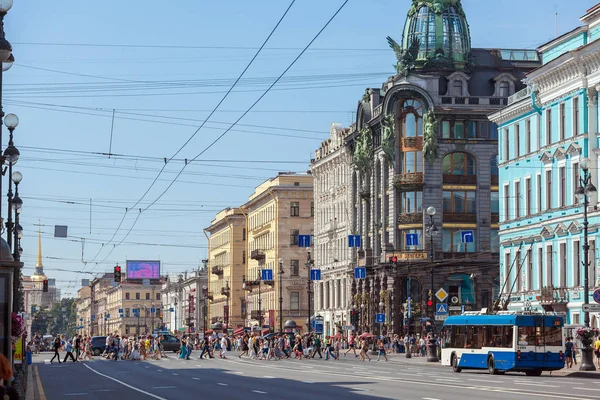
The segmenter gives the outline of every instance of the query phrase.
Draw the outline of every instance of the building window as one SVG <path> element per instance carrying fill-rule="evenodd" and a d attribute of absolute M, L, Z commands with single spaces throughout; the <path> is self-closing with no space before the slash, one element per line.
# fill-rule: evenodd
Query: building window
<path fill-rule="evenodd" d="M 314 217 L 314 202 L 315 201 L 311 202 L 311 207 L 310 216 L 313 217 Z"/>
<path fill-rule="evenodd" d="M 401 137 L 413 137 L 422 136 L 423 133 L 422 120 L 423 105 L 418 100 L 412 99 L 408 99 L 402 104 L 400 112 L 402 120 L 401 129 Z"/>
<path fill-rule="evenodd" d="M 491 192 L 490 193 L 490 206 L 491 214 L 499 214 L 500 205 L 499 204 L 499 194 L 497 191 L 493 191 Z"/>
<path fill-rule="evenodd" d="M 559 192 L 559 206 L 562 207 L 566 206 L 566 198 L 567 194 L 566 187 L 566 168 L 564 167 L 560 167 L 559 170 L 559 185 L 560 183 Z"/>
<path fill-rule="evenodd" d="M 509 131 L 510 130 L 506 129 L 504 131 L 504 160 L 505 162 L 509 160 L 510 159 L 509 138 Z"/>
<path fill-rule="evenodd" d="M 290 231 L 290 245 L 298 245 L 298 242 L 299 230 L 293 229 L 291 230 Z"/>
<path fill-rule="evenodd" d="M 125 300 L 130 300 L 130 294 L 131 293 L 127 292 L 125 294 Z"/>
<path fill-rule="evenodd" d="M 532 197 L 531 179 L 526 177 L 525 182 L 525 213 L 526 217 L 531 215 L 531 195 Z"/>
<path fill-rule="evenodd" d="M 493 253 L 499 253 L 500 250 L 498 229 L 491 229 L 490 232 L 490 251 Z"/>
<path fill-rule="evenodd" d="M 145 296 L 146 294 L 145 298 L 146 296 L 146 300 L 150 300 L 150 293 L 146 293 Z"/>
<path fill-rule="evenodd" d="M 559 107 L 559 139 L 560 141 L 564 140 L 565 136 L 565 122 L 566 118 L 565 109 L 565 103 L 561 103 Z"/>
<path fill-rule="evenodd" d="M 581 266 L 582 268 L 581 259 L 581 249 L 579 240 L 575 240 L 573 243 L 573 252 L 574 256 L 573 263 L 574 263 L 573 268 L 574 273 L 573 280 L 573 287 L 577 287 L 581 286 Z"/>
<path fill-rule="evenodd" d="M 510 92 L 510 87 L 509 82 L 503 81 L 501 81 L 499 87 L 500 91 L 499 95 L 501 96 L 499 97 L 508 97 Z"/>
<path fill-rule="evenodd" d="M 580 184 L 579 167 L 579 163 L 575 162 L 576 163 L 572 163 L 573 179 L 573 193 L 575 193 Z M 573 202 L 574 204 L 578 204 L 580 200 L 577 196 L 578 195 L 573 194 Z"/>
<path fill-rule="evenodd" d="M 475 241 L 468 243 L 462 243 L 462 230 L 448 229 L 443 229 L 442 231 L 443 235 L 442 239 L 443 243 L 443 252 L 475 252 Z M 475 236 L 475 232 L 473 229 L 473 233 Z"/>
<path fill-rule="evenodd" d="M 553 246 L 549 244 L 546 248 L 546 286 L 549 287 L 553 287 L 553 275 L 552 277 L 553 269 Z"/>
<path fill-rule="evenodd" d="M 401 173 L 408 173 L 423 172 L 423 157 L 421 151 L 409 151 L 400 153 L 400 165 Z"/>
<path fill-rule="evenodd" d="M 463 95 L 463 82 L 460 80 L 454 80 L 453 83 L 453 96 L 456 97 L 462 97 Z"/>
<path fill-rule="evenodd" d="M 423 231 L 420 229 L 411 229 L 407 230 L 399 230 L 400 246 L 400 250 L 423 250 L 423 239 L 422 235 Z M 407 241 L 408 235 L 413 235 L 416 234 L 418 239 L 417 245 L 411 245 L 409 246 Z"/>
<path fill-rule="evenodd" d="M 514 134 L 515 142 L 515 158 L 518 158 L 520 155 L 520 127 L 519 123 L 515 123 L 515 130 Z"/>
<path fill-rule="evenodd" d="M 446 175 L 475 175 L 475 160 L 470 154 L 466 153 L 457 152 L 446 155 L 443 160 L 442 169 L 442 173 Z"/>
<path fill-rule="evenodd" d="M 531 121 L 532 120 L 528 119 L 525 124 L 526 124 L 526 150 L 526 154 L 529 154 L 531 151 Z"/>
<path fill-rule="evenodd" d="M 533 275 L 533 265 L 532 250 L 528 249 L 526 254 L 527 260 L 526 281 L 526 288 L 527 290 L 531 290 L 533 289 L 532 285 Z"/>
<path fill-rule="evenodd" d="M 546 146 L 550 145 L 552 142 L 552 114 L 551 109 L 547 109 L 545 114 L 546 116 Z"/>
<path fill-rule="evenodd" d="M 552 172 L 553 171 L 550 170 L 546 171 L 546 210 L 550 210 L 552 207 L 552 194 L 553 196 L 552 189 Z"/>
<path fill-rule="evenodd" d="M 159 300 L 160 302 L 161 298 L 161 294 L 160 293 L 156 293 L 156 300 Z"/>
<path fill-rule="evenodd" d="M 140 300 L 140 293 L 136 293 L 136 300 Z"/>
<path fill-rule="evenodd" d="M 521 252 L 519 249 L 516 253 L 515 258 L 515 263 L 513 268 L 512 268 L 515 273 L 515 291 L 518 292 L 522 291 L 523 289 L 521 262 Z"/>
<path fill-rule="evenodd" d="M 399 198 L 399 213 L 404 214 L 417 213 L 422 212 L 422 192 L 401 192 Z"/>
<path fill-rule="evenodd" d="M 295 277 L 299 276 L 299 260 L 290 260 L 290 276 L 294 276 Z"/>
<path fill-rule="evenodd" d="M 298 292 L 290 292 L 290 310 L 294 311 L 298 311 L 300 308 L 300 293 Z"/>
<path fill-rule="evenodd" d="M 242 252 L 242 264 L 245 264 L 246 262 L 246 252 L 244 249 Z"/>
<path fill-rule="evenodd" d="M 300 213 L 300 203 L 298 202 L 291 202 L 290 207 L 290 216 L 293 217 L 298 217 Z"/>
<path fill-rule="evenodd" d="M 245 241 L 246 239 L 246 228 L 242 228 L 242 241 Z"/>
<path fill-rule="evenodd" d="M 560 243 L 559 246 L 559 281 L 558 283 L 559 287 L 564 288 L 566 285 L 566 276 L 567 260 L 566 243 Z"/>
<path fill-rule="evenodd" d="M 502 220 L 506 221 L 510 219 L 510 188 L 509 184 L 505 184 L 504 187 L 504 219 Z"/>
<path fill-rule="evenodd" d="M 445 138 L 451 138 L 451 130 L 450 121 L 442 121 L 442 137 Z"/>
<path fill-rule="evenodd" d="M 130 317 L 130 308 L 125 308 L 125 317 L 128 317 L 126 318 Z"/>
<path fill-rule="evenodd" d="M 536 184 L 537 189 L 536 194 L 536 211 L 537 213 L 541 213 L 542 209 L 542 192 L 543 194 L 542 187 L 542 183 L 541 176 L 539 173 L 536 177 L 537 185 Z"/>
<path fill-rule="evenodd" d="M 477 137 L 477 123 L 474 121 L 467 121 L 466 124 L 466 138 L 471 139 L 473 139 Z"/>
<path fill-rule="evenodd" d="M 475 193 L 474 191 L 443 191 L 443 213 L 476 213 Z"/>
<path fill-rule="evenodd" d="M 577 136 L 580 132 L 579 127 L 579 99 L 580 98 L 577 97 L 573 98 L 573 136 Z"/>
<path fill-rule="evenodd" d="M 542 247 L 539 247 L 538 249 L 537 262 L 538 266 L 537 268 L 537 272 L 538 284 L 536 289 L 539 290 L 543 287 L 543 251 Z"/>
<path fill-rule="evenodd" d="M 521 193 L 520 182 L 518 181 L 516 182 L 515 183 L 515 218 L 520 218 L 521 216 L 520 207 L 521 197 Z"/>

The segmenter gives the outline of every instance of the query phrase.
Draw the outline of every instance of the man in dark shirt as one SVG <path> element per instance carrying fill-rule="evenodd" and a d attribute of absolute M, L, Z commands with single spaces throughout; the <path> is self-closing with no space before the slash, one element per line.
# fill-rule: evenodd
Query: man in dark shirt
<path fill-rule="evenodd" d="M 76 335 L 75 338 L 75 358 L 78 362 L 79 360 L 79 359 L 81 351 L 81 335 Z"/>

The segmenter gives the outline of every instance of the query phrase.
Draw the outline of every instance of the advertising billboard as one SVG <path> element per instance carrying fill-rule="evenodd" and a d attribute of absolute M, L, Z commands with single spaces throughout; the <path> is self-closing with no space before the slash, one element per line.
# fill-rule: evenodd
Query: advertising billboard
<path fill-rule="evenodd" d="M 160 261 L 148 261 L 128 260 L 126 265 L 127 279 L 133 280 L 134 279 L 160 279 Z"/>

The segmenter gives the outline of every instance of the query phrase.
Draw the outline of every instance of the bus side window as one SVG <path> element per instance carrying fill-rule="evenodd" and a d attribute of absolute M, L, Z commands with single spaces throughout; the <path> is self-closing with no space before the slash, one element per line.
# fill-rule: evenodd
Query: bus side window
<path fill-rule="evenodd" d="M 513 333 L 514 329 L 513 326 L 504 326 L 503 329 L 504 332 L 503 339 L 502 347 L 508 348 L 512 348 L 513 346 Z"/>
<path fill-rule="evenodd" d="M 465 327 L 461 326 L 455 326 L 454 329 L 453 347 L 456 348 L 464 348 L 465 346 Z"/>

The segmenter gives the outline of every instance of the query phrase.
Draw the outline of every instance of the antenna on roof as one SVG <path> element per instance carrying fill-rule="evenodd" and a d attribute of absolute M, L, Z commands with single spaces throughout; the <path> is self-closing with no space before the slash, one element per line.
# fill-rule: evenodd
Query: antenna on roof
<path fill-rule="evenodd" d="M 558 10 L 556 5 L 555 18 L 555 37 L 556 39 L 559 35 L 558 34 Z"/>

